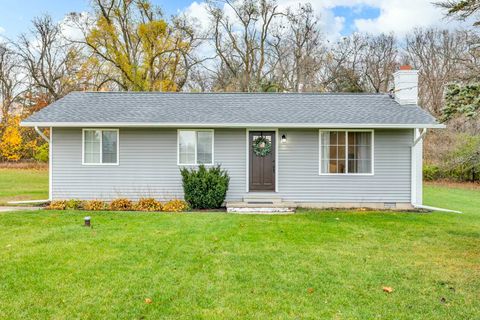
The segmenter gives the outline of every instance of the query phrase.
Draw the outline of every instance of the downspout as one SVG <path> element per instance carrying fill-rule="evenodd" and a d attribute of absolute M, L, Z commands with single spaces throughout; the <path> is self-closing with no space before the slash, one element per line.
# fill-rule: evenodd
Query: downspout
<path fill-rule="evenodd" d="M 416 146 L 420 140 L 423 140 L 426 134 L 428 129 L 427 128 L 423 128 L 422 132 L 413 143 L 412 148 Z"/>
<path fill-rule="evenodd" d="M 53 183 L 52 176 L 52 160 L 53 152 L 52 154 L 53 147 L 51 142 L 52 138 L 52 127 L 50 127 L 50 138 L 48 138 L 36 125 L 34 128 L 37 133 L 49 144 L 49 197 L 48 201 L 52 201 L 52 181 Z"/>
<path fill-rule="evenodd" d="M 422 185 L 423 181 L 422 180 L 423 157 L 422 152 L 424 150 L 418 150 L 418 143 L 423 140 L 427 132 L 427 128 L 423 128 L 419 133 L 419 129 L 414 129 L 414 140 L 411 147 L 411 202 L 412 206 L 416 207 L 423 204 L 421 199 Z"/>
<path fill-rule="evenodd" d="M 37 133 L 48 143 L 50 143 L 50 139 L 46 136 L 45 135 L 36 125 L 34 128 Z"/>

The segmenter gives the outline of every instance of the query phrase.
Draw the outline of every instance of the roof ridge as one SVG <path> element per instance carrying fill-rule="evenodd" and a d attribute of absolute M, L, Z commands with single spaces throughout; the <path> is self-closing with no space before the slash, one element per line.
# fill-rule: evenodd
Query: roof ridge
<path fill-rule="evenodd" d="M 139 94 L 147 94 L 145 95 L 154 94 L 189 95 L 220 95 L 224 94 L 245 95 L 351 95 L 374 96 L 388 96 L 388 93 L 376 93 L 360 92 L 356 93 L 348 92 L 173 92 L 151 91 L 73 91 L 68 94 L 83 94 L 87 93 L 102 94 L 130 94 L 134 95 Z"/>

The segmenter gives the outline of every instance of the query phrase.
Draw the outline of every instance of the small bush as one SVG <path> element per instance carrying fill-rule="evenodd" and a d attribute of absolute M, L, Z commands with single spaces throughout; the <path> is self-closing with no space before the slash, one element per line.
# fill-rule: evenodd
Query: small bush
<path fill-rule="evenodd" d="M 162 206 L 161 202 L 158 201 L 153 198 L 142 198 L 134 205 L 135 210 L 144 211 L 162 211 Z"/>
<path fill-rule="evenodd" d="M 88 200 L 90 201 L 86 201 L 83 203 L 83 207 L 85 210 L 92 211 L 97 211 L 104 210 L 105 208 L 105 204 L 103 201 L 97 200 Z"/>
<path fill-rule="evenodd" d="M 133 210 L 133 204 L 131 200 L 124 198 L 114 199 L 110 204 L 109 209 L 115 211 L 128 211 Z"/>
<path fill-rule="evenodd" d="M 66 209 L 69 210 L 75 210 L 82 209 L 82 201 L 80 200 L 75 199 L 71 199 L 67 201 L 66 202 Z"/>
<path fill-rule="evenodd" d="M 185 168 L 181 169 L 182 179 L 185 199 L 192 208 L 201 209 L 212 209 L 221 207 L 221 206 L 225 199 L 229 184 L 229 177 L 226 171 L 217 166 L 207 169 L 202 165 L 197 169 L 199 170 Z"/>
<path fill-rule="evenodd" d="M 46 208 L 50 210 L 65 210 L 67 206 L 67 201 L 63 200 L 54 200 L 56 201 L 51 201 L 49 205 Z"/>
<path fill-rule="evenodd" d="M 188 210 L 189 207 L 187 203 L 184 201 L 178 199 L 174 199 L 169 201 L 163 205 L 163 211 L 168 212 L 180 212 Z"/>
<path fill-rule="evenodd" d="M 44 143 L 39 147 L 35 151 L 33 156 L 36 161 L 44 163 L 48 162 L 49 158 L 49 147 L 48 143 Z"/>
<path fill-rule="evenodd" d="M 423 170 L 423 174 L 424 180 L 429 181 L 434 181 L 442 178 L 442 171 L 439 166 L 433 165 L 424 165 Z"/>

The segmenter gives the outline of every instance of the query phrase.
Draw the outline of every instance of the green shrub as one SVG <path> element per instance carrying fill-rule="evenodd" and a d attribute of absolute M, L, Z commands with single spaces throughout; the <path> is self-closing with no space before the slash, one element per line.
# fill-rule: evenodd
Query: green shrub
<path fill-rule="evenodd" d="M 88 200 L 83 203 L 83 208 L 84 210 L 93 211 L 97 211 L 104 210 L 106 206 L 105 202 L 98 200 Z"/>
<path fill-rule="evenodd" d="M 461 142 L 456 149 L 450 155 L 450 159 L 448 162 L 449 171 L 450 175 L 454 177 L 455 180 L 476 182 L 480 179 L 480 135 L 474 136 L 465 134 L 460 136 Z"/>
<path fill-rule="evenodd" d="M 63 200 L 53 200 L 55 201 L 51 201 L 49 205 L 46 208 L 50 210 L 65 210 L 67 206 L 67 201 Z"/>
<path fill-rule="evenodd" d="M 82 201 L 80 200 L 75 199 L 71 199 L 67 201 L 66 202 L 66 209 L 69 210 L 75 210 L 82 209 Z"/>
<path fill-rule="evenodd" d="M 115 211 L 128 211 L 133 210 L 133 204 L 131 200 L 124 198 L 114 199 L 110 204 L 109 209 Z"/>
<path fill-rule="evenodd" d="M 183 185 L 185 199 L 192 208 L 199 209 L 212 209 L 221 207 L 221 206 L 225 199 L 229 184 L 229 177 L 227 172 L 218 166 L 212 167 L 208 169 L 203 165 L 199 165 L 198 170 L 183 168 L 181 170 Z"/>
<path fill-rule="evenodd" d="M 188 204 L 184 201 L 177 199 L 173 199 L 164 204 L 162 209 L 166 212 L 180 212 L 188 210 L 189 208 Z"/>
<path fill-rule="evenodd" d="M 144 211 L 162 211 L 162 206 L 161 202 L 158 201 L 153 198 L 142 198 L 135 204 L 134 208 L 135 210 Z"/>
<path fill-rule="evenodd" d="M 442 178 L 442 174 L 441 170 L 438 166 L 434 165 L 424 165 L 423 168 L 423 176 L 424 180 L 429 181 L 434 181 Z"/>
<path fill-rule="evenodd" d="M 48 162 L 49 158 L 49 145 L 50 144 L 46 143 L 38 147 L 33 156 L 36 161 L 44 163 Z"/>

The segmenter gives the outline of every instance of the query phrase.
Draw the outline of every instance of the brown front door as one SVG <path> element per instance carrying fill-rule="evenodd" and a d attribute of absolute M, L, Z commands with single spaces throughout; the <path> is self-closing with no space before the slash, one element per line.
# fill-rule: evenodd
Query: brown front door
<path fill-rule="evenodd" d="M 250 131 L 249 136 L 249 191 L 275 191 L 275 132 L 271 131 Z M 264 156 L 257 155 L 254 151 L 253 145 L 255 140 L 260 137 L 264 137 L 271 142 L 271 148 L 269 153 Z"/>

